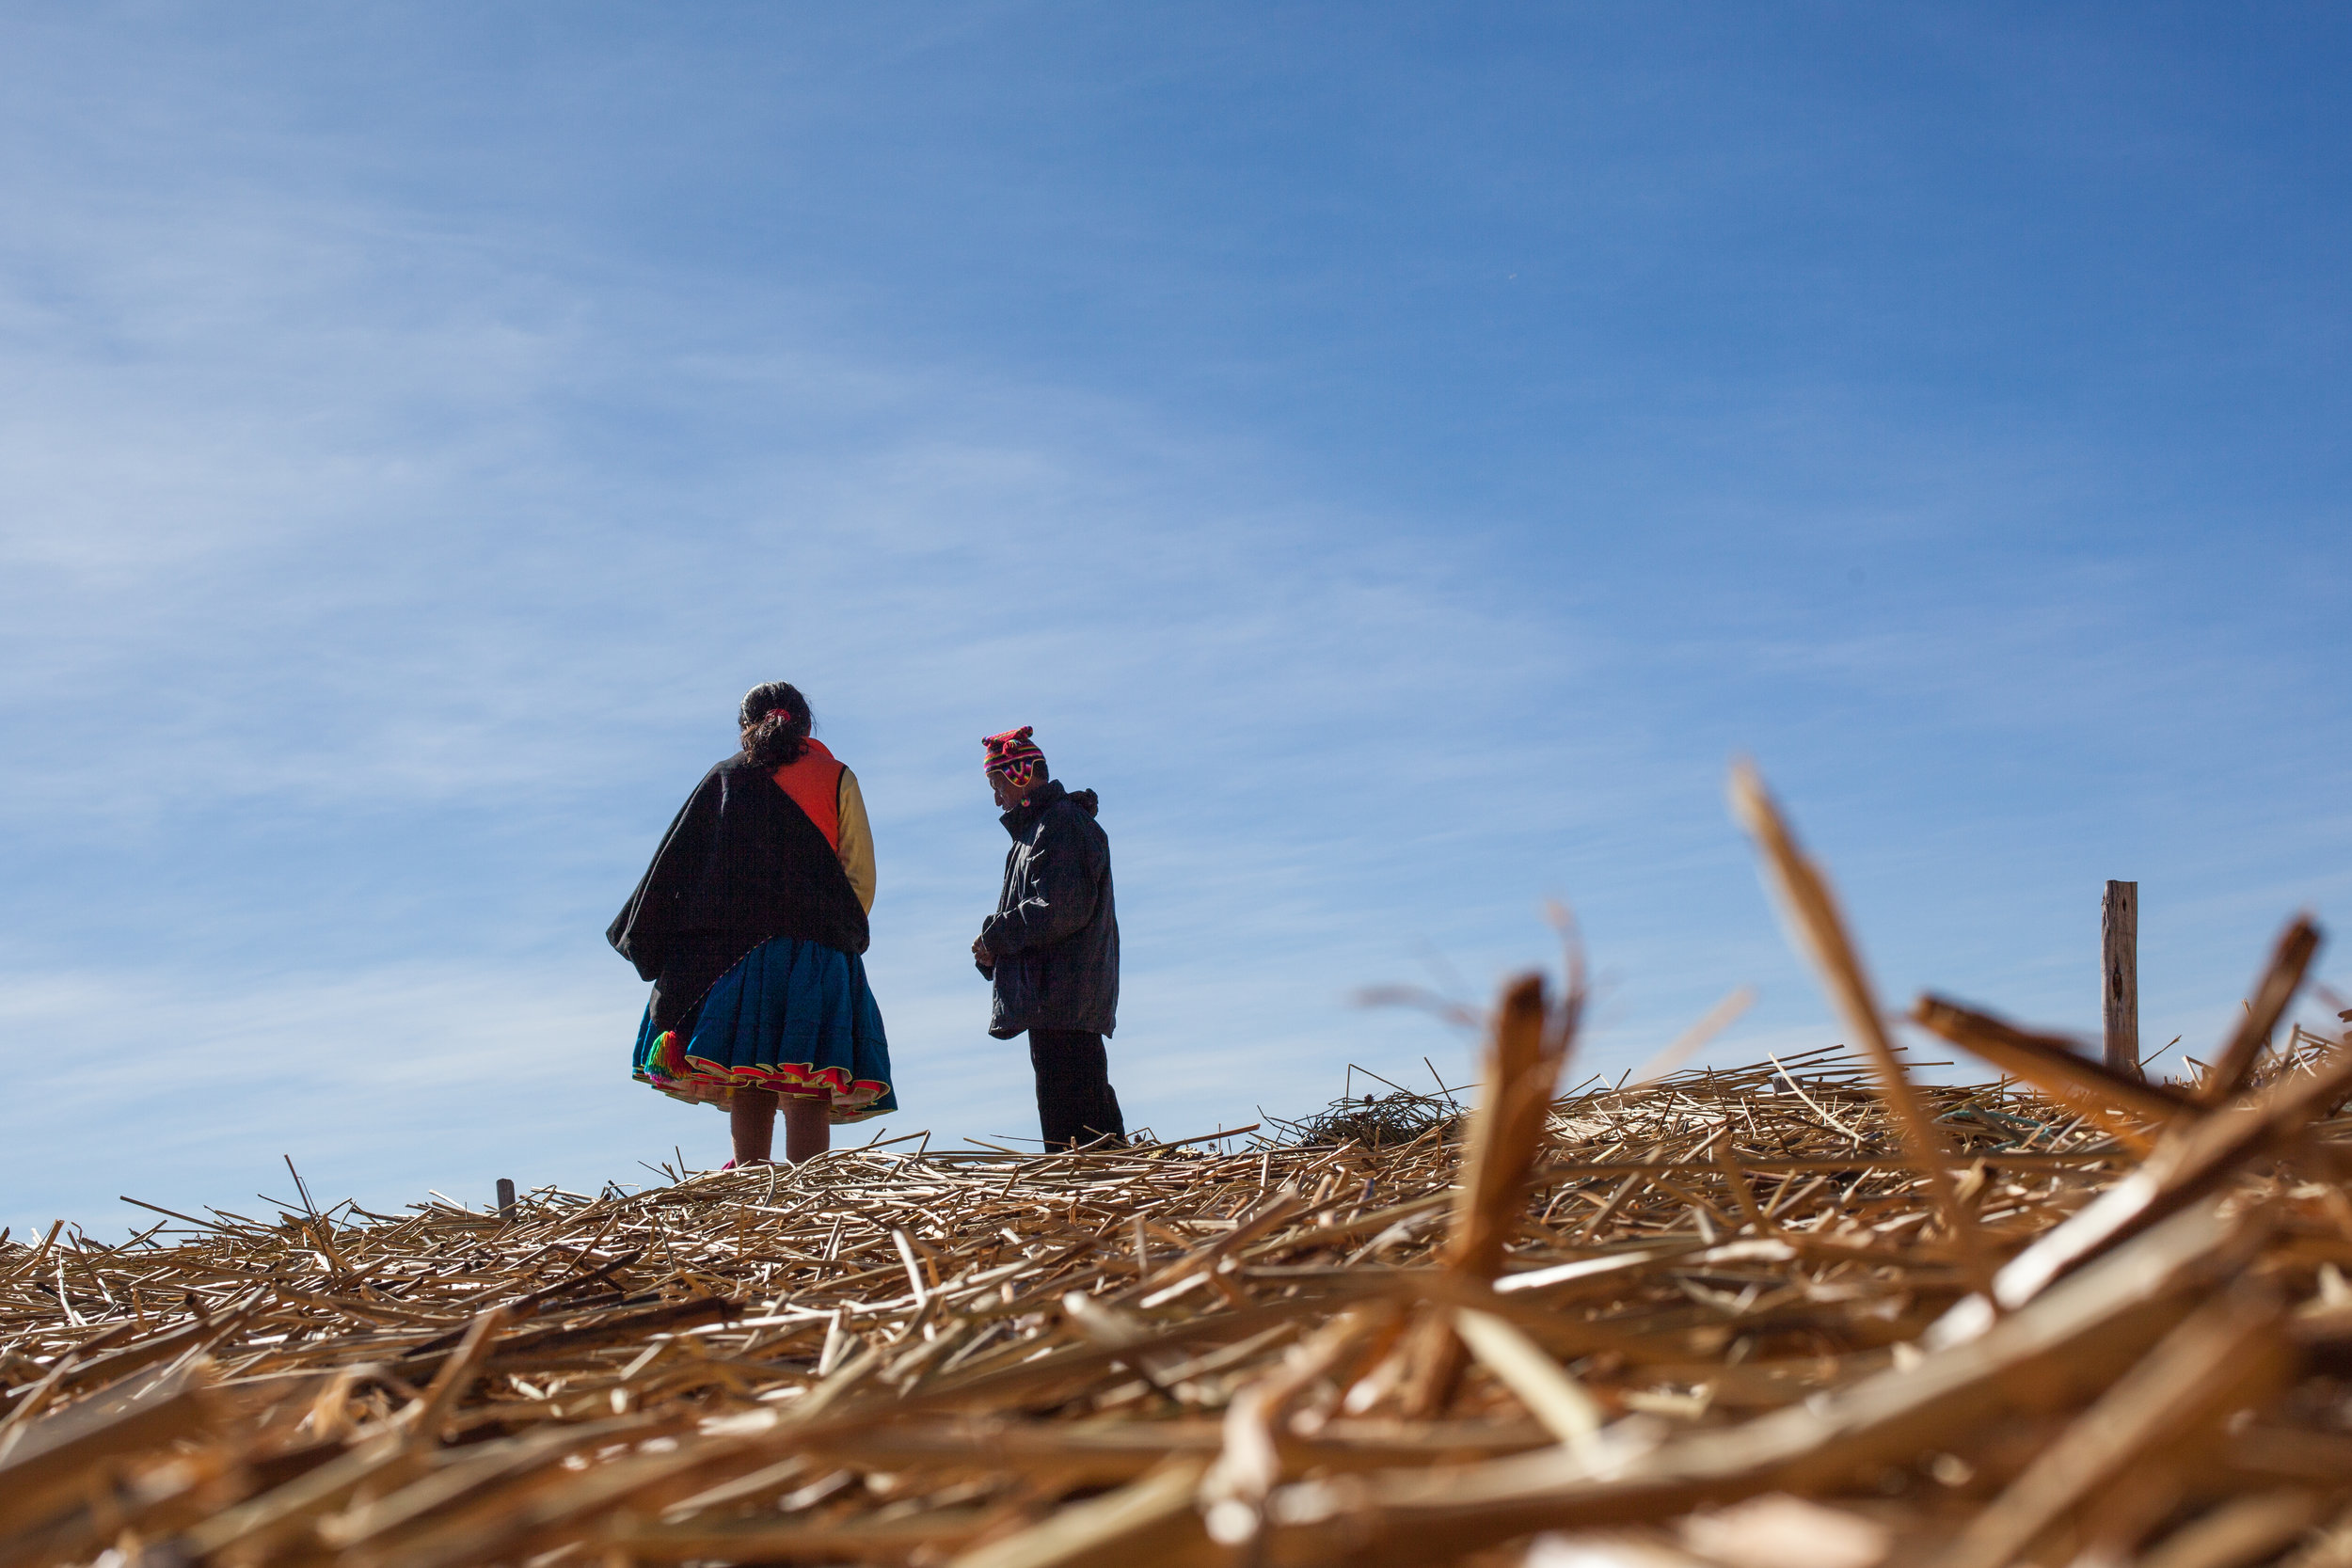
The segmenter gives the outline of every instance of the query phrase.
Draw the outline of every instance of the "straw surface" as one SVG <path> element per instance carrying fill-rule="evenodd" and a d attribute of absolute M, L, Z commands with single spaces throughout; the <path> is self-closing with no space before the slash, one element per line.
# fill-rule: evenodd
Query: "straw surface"
<path fill-rule="evenodd" d="M 0 1243 L 0 1568 L 74 1562 L 434 1568 L 480 1563 L 1308 1564 L 1692 1563 L 1736 1568 L 2352 1561 L 2352 1210 L 2339 1180 L 2351 1135 L 2352 1052 L 2321 1034 L 2219 1043 L 2217 1069 L 2168 1089 L 2106 1075 L 2062 1042 L 1949 1001 L 1922 999 L 1918 1021 L 2017 1076 L 1964 1085 L 1924 1082 L 1890 1041 L 1559 1095 L 1581 998 L 1528 976 L 1499 1006 L 1474 1110 L 1438 1095 L 1344 1101 L 1278 1133 L 1045 1158 L 882 1147 L 591 1196 L 541 1188 L 502 1216 L 436 1199 L 397 1216 L 295 1200 L 265 1217 L 141 1209 L 155 1228 L 111 1249 L 62 1229 Z M 1800 917 L 1848 1005 L 1867 1006 L 1854 951 L 1821 881 Z M 2275 1022 L 2316 940 L 2296 927 L 2255 994 Z"/>

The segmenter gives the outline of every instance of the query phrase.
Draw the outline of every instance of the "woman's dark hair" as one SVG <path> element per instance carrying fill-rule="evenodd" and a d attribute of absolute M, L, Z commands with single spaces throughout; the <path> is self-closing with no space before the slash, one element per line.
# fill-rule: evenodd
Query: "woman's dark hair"
<path fill-rule="evenodd" d="M 797 761 L 806 753 L 813 720 L 807 702 L 795 687 L 784 682 L 767 682 L 754 689 L 743 698 L 739 716 L 743 737 L 743 752 L 755 766 L 771 770 Z"/>

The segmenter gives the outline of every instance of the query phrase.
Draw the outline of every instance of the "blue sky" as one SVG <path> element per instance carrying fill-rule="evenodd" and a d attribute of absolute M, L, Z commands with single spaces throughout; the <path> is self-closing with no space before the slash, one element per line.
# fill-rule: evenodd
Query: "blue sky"
<path fill-rule="evenodd" d="M 1835 1040 L 1722 804 L 1727 759 L 1753 753 L 1837 877 L 1891 1004 L 1931 985 L 2048 1024 L 2094 1028 L 2100 883 L 2141 881 L 2144 1031 L 2210 1041 L 2285 916 L 2352 895 L 2347 486 L 2352 20 L 2328 7 L 625 5 L 15 7 L 0 25 L 0 1016 L 8 1025 L 0 1223 L 120 1227 L 119 1195 L 250 1209 L 293 1155 L 319 1192 L 390 1206 L 434 1189 L 481 1202 L 497 1175 L 591 1188 L 648 1160 L 723 1158 L 723 1124 L 626 1081 L 642 990 L 600 935 L 752 683 L 796 680 L 873 807 L 883 879 L 869 964 L 898 1062 L 901 1132 L 1034 1134 L 1022 1050 L 989 1040 L 967 943 L 992 900 L 1003 840 L 977 772 L 980 735 L 1031 722 L 1065 780 L 1102 791 L 1129 964 L 1113 1068 L 1132 1121 L 1175 1136 L 1322 1103 L 1354 1060 L 1397 1076 L 1464 1070 L 1466 1044 L 1429 1019 L 1348 1006 L 1359 985 L 1443 982 L 1473 999 L 1552 949 L 1540 901 L 1574 905 L 1603 983 L 1585 1068 L 1622 1071 L 1743 981 L 1762 995 L 1714 1058 Z"/>

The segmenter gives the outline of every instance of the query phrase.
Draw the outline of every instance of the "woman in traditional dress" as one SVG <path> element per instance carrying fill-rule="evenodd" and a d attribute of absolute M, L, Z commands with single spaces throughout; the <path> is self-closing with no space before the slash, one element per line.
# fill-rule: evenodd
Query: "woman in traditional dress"
<path fill-rule="evenodd" d="M 634 1048 L 633 1076 L 674 1098 L 725 1108 L 731 1117 L 735 1165 L 770 1162 L 778 1105 L 786 1117 L 786 1157 L 795 1164 L 827 1148 L 830 1126 L 895 1111 L 884 1028 L 863 967 L 876 878 L 871 836 L 856 779 L 811 733 L 810 706 L 794 686 L 773 681 L 753 689 L 740 705 L 741 752 L 712 768 L 678 812 L 636 891 L 607 933 L 612 945 L 655 986 Z"/>

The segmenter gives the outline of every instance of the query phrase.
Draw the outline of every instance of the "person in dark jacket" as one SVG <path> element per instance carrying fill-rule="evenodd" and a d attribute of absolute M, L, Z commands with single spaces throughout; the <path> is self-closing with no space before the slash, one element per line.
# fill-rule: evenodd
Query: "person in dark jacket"
<path fill-rule="evenodd" d="M 972 953 L 981 974 L 992 981 L 991 1036 L 1008 1039 L 1027 1032 L 1043 1140 L 1049 1149 L 1079 1148 L 1102 1139 L 1123 1145 L 1126 1129 L 1108 1076 L 1104 1037 L 1115 1031 L 1120 952 L 1107 837 L 1095 819 L 1099 800 L 1093 790 L 1070 791 L 1053 779 L 1028 726 L 984 739 L 986 774 L 1010 839 L 997 911 L 984 923 Z"/>
<path fill-rule="evenodd" d="M 741 751 L 710 769 L 675 818 L 634 894 L 607 933 L 612 945 L 654 987 L 638 1036 L 632 1069 L 635 1079 L 675 1098 L 728 1111 L 737 1164 L 768 1162 L 780 1103 L 785 1116 L 787 1158 L 796 1164 L 828 1148 L 831 1126 L 896 1110 L 884 1028 L 862 966 L 876 880 L 872 840 L 856 777 L 812 736 L 809 705 L 789 683 L 755 687 L 739 707 Z"/>

